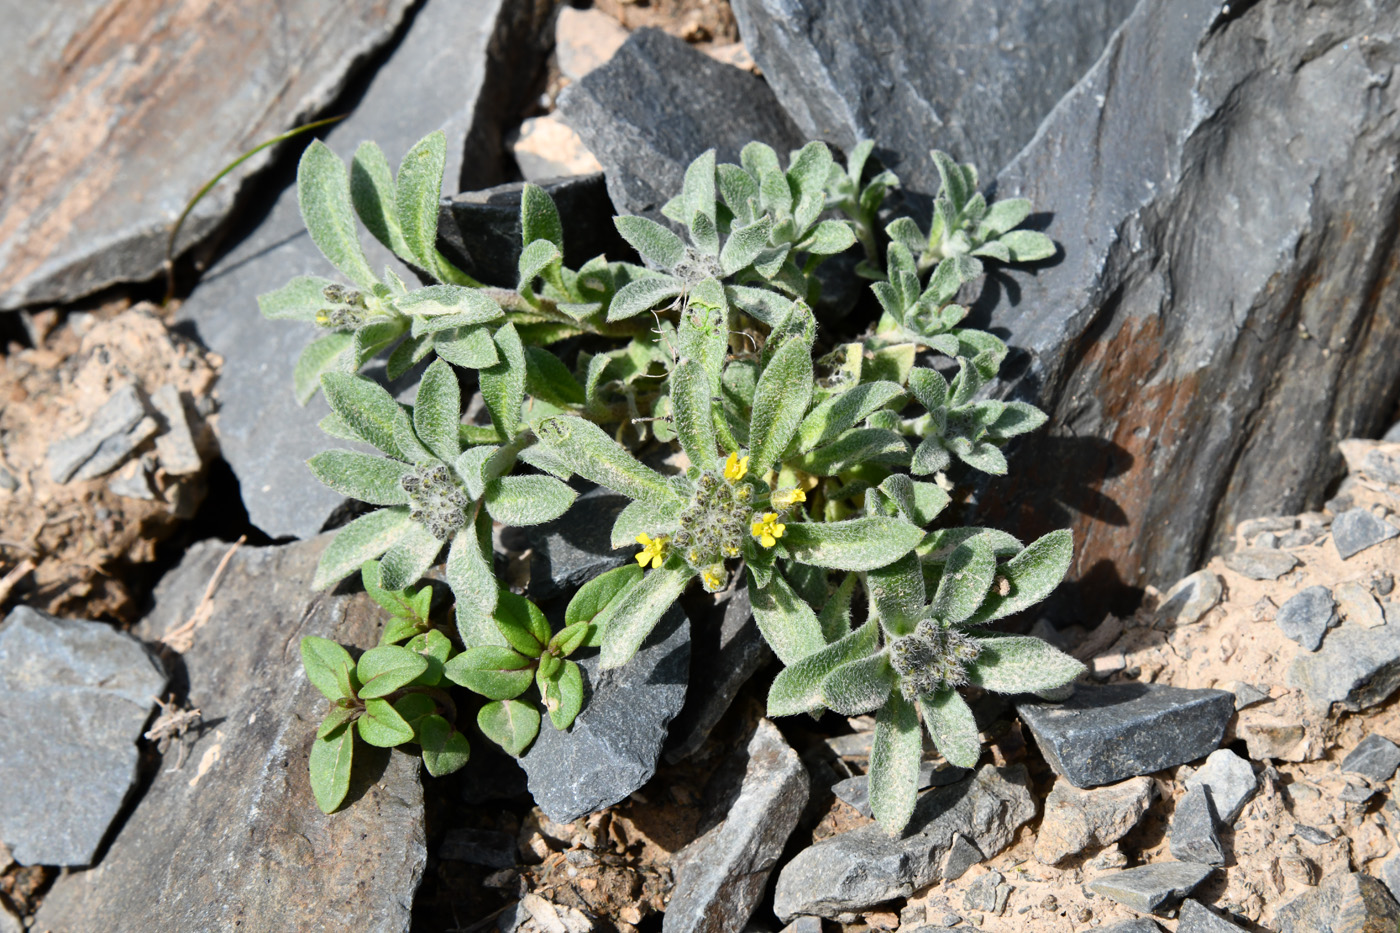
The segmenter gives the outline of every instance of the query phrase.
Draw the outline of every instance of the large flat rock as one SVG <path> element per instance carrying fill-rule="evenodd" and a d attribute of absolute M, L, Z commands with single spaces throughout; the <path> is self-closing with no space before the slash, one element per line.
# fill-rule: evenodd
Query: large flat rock
<path fill-rule="evenodd" d="M 267 0 L 214 5 L 201 0 L 165 0 L 136 4 L 104 0 L 57 0 L 39 3 L 7 3 L 0 58 L 0 308 L 71 300 L 117 282 L 145 280 L 160 271 L 170 226 L 201 184 L 240 154 L 331 105 L 358 65 L 392 36 L 411 4 L 410 0 L 311 0 L 290 4 Z M 243 183 L 275 155 L 267 149 L 243 164 L 200 204 L 185 224 L 181 247 L 208 235 L 228 214 Z"/>
<path fill-rule="evenodd" d="M 96 869 L 63 875 L 47 893 L 35 927 L 77 933 L 172 933 L 199 930 L 267 930 L 338 931 L 353 916 L 356 929 L 397 933 L 408 928 L 411 902 L 426 862 L 423 802 L 418 759 L 398 752 L 378 754 L 361 742 L 356 749 L 356 776 L 345 808 L 328 817 L 316 807 L 306 767 L 309 750 L 326 703 L 302 673 L 298 639 L 313 634 L 362 648 L 376 644 L 385 613 L 365 597 L 312 594 L 308 582 L 329 536 L 278 548 L 238 550 L 218 584 L 209 621 L 195 630 L 193 646 L 178 659 L 176 687 L 202 712 L 206 728 L 186 736 L 188 757 L 177 771 L 178 749 L 171 745 L 151 785 Z M 153 612 L 140 624 L 139 635 L 153 640 L 191 617 L 228 546 L 216 541 L 197 544 L 157 588 Z"/>

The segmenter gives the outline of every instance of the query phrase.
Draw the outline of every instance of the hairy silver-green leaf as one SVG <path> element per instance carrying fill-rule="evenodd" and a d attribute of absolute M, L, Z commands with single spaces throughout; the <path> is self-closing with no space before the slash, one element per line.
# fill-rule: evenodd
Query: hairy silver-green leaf
<path fill-rule="evenodd" d="M 1051 238 L 1042 233 L 1024 230 L 1013 230 L 1001 236 L 998 241 L 1009 249 L 1012 262 L 1031 262 L 1053 257 L 1056 252 L 1056 246 Z"/>
<path fill-rule="evenodd" d="M 452 463 L 461 451 L 459 426 L 461 418 L 460 388 L 456 374 L 446 362 L 440 359 L 434 361 L 423 373 L 415 400 L 413 419 L 415 433 L 434 455 L 445 462 Z"/>
<path fill-rule="evenodd" d="M 682 193 L 685 204 L 685 217 L 689 219 L 698 214 L 713 222 L 716 218 L 716 188 L 715 183 L 716 165 L 715 150 L 711 149 L 703 153 L 691 162 L 684 175 Z"/>
<path fill-rule="evenodd" d="M 396 438 L 399 430 L 407 429 L 411 435 L 411 424 L 405 411 L 382 386 L 365 377 L 349 373 L 327 372 L 321 376 L 322 389 L 332 410 L 354 431 L 375 447 L 387 454 L 402 459 L 409 459 Z"/>
<path fill-rule="evenodd" d="M 597 425 L 577 417 L 558 416 L 543 420 L 535 430 L 542 442 L 579 475 L 628 497 L 664 507 L 681 499 L 680 495 L 662 475 L 641 463 Z"/>
<path fill-rule="evenodd" d="M 769 289 L 731 285 L 725 287 L 726 296 L 731 304 L 757 320 L 771 327 L 775 327 L 792 312 L 794 306 L 791 300 Z"/>
<path fill-rule="evenodd" d="M 872 413 L 904 394 L 902 388 L 894 382 L 879 381 L 865 383 L 826 399 L 814 406 L 802 421 L 797 434 L 797 451 L 806 452 L 828 442 L 863 421 Z"/>
<path fill-rule="evenodd" d="M 676 529 L 678 517 L 687 504 L 682 499 L 675 499 L 663 504 L 640 500 L 630 502 L 619 514 L 611 531 L 611 547 L 616 548 L 636 546 L 637 535 L 644 533 L 649 535 L 668 534 Z"/>
<path fill-rule="evenodd" d="M 834 476 L 866 463 L 883 464 L 897 464 L 909 458 L 910 450 L 908 442 L 897 432 L 876 428 L 858 428 L 849 431 L 827 444 L 811 451 L 792 463 L 804 472 L 819 476 Z"/>
<path fill-rule="evenodd" d="M 1085 665 L 1038 638 L 1006 635 L 978 637 L 981 653 L 968 671 L 969 681 L 973 684 L 998 693 L 1028 693 L 1053 689 L 1069 683 L 1085 670 Z"/>
<path fill-rule="evenodd" d="M 1033 205 L 1027 198 L 1010 198 L 993 202 L 980 224 L 991 234 L 998 235 L 1011 230 L 1020 225 L 1030 214 Z"/>
<path fill-rule="evenodd" d="M 946 469 L 951 464 L 951 455 L 938 437 L 932 436 L 924 439 L 915 450 L 911 460 L 910 472 L 916 475 L 929 475 Z"/>
<path fill-rule="evenodd" d="M 877 715 L 869 766 L 869 797 L 872 814 L 888 833 L 898 833 L 907 825 L 916 803 L 920 765 L 923 746 L 919 716 L 915 704 L 904 698 L 898 690 L 893 690 Z"/>
<path fill-rule="evenodd" d="M 972 713 L 967 703 L 954 688 L 944 688 L 933 694 L 927 694 L 919 696 L 919 706 L 931 738 L 939 751 L 949 763 L 959 767 L 974 768 L 981 753 L 981 741 L 979 731 Z"/>
<path fill-rule="evenodd" d="M 700 363 L 694 359 L 679 363 L 673 370 L 670 379 L 675 431 L 683 449 L 694 465 L 703 471 L 714 472 L 719 468 L 709 377 Z"/>
<path fill-rule="evenodd" d="M 821 685 L 826 676 L 843 664 L 872 654 L 878 647 L 878 626 L 871 621 L 828 646 L 788 664 L 775 678 L 770 689 L 767 702 L 767 716 L 782 716 L 817 711 L 822 705 Z"/>
<path fill-rule="evenodd" d="M 404 240 L 414 259 L 414 264 L 437 277 L 436 238 L 439 203 L 446 161 L 446 135 L 440 130 L 429 134 L 413 146 L 404 157 L 399 168 L 396 185 L 396 206 Z"/>
<path fill-rule="evenodd" d="M 434 562 L 445 544 L 437 538 L 424 526 L 415 522 L 384 554 L 380 564 L 381 580 L 387 589 L 399 589 L 416 583 Z"/>
<path fill-rule="evenodd" d="M 896 677 L 885 651 L 838 666 L 823 679 L 821 686 L 822 704 L 832 710 L 846 716 L 861 715 L 876 710 L 885 703 L 894 689 Z"/>
<path fill-rule="evenodd" d="M 641 580 L 617 597 L 617 611 L 608 610 L 606 626 L 602 633 L 601 668 L 605 670 L 620 667 L 632 658 L 663 615 L 680 594 L 694 573 L 677 558 L 673 558 L 659 569 L 648 571 Z"/>
<path fill-rule="evenodd" d="M 823 649 L 826 644 L 820 624 L 814 612 L 793 590 L 781 573 L 775 573 L 767 585 L 760 586 L 755 579 L 750 581 L 750 598 L 756 623 L 765 640 L 784 664 L 792 664 Z"/>
<path fill-rule="evenodd" d="M 562 252 L 558 246 L 548 240 L 537 240 L 528 244 L 521 252 L 518 262 L 518 289 L 523 294 L 531 291 L 535 279 L 543 274 L 557 263 L 562 262 Z"/>
<path fill-rule="evenodd" d="M 378 145 L 370 140 L 360 143 L 352 159 L 350 171 L 350 190 L 353 206 L 362 223 L 377 240 L 401 258 L 412 261 L 412 254 L 407 245 L 399 222 L 395 184 L 392 173 L 384 154 Z"/>
<path fill-rule="evenodd" d="M 582 405 L 585 401 L 584 389 L 557 356 L 545 349 L 526 345 L 526 389 L 529 394 L 561 407 Z"/>
<path fill-rule="evenodd" d="M 552 198 L 545 189 L 533 184 L 526 183 L 521 193 L 521 214 L 522 244 L 528 244 L 540 240 L 545 240 L 552 243 L 561 250 L 563 249 L 563 228 L 557 208 Z"/>
<path fill-rule="evenodd" d="M 1062 580 L 1073 558 L 1072 534 L 1068 529 L 1060 529 L 1039 538 L 1014 558 L 999 567 L 998 574 L 1008 581 L 1008 592 L 1004 596 L 997 592 L 991 593 L 978 611 L 970 620 L 970 624 L 978 624 L 1000 618 L 1035 604 L 1046 597 Z"/>
<path fill-rule="evenodd" d="M 319 338 L 306 346 L 300 354 L 293 373 L 294 394 L 299 404 L 306 405 L 319 388 L 322 374 L 335 370 L 353 349 L 354 337 L 352 333 L 331 333 Z"/>
<path fill-rule="evenodd" d="M 908 382 L 910 390 L 925 409 L 931 412 L 946 409 L 949 386 L 943 376 L 934 370 L 918 366 L 910 371 Z"/>
<path fill-rule="evenodd" d="M 926 598 L 922 569 L 917 554 L 910 553 L 884 567 L 869 571 L 866 576 L 866 586 L 874 613 L 892 635 L 905 635 L 913 631 L 916 624 L 924 617 Z"/>
<path fill-rule="evenodd" d="M 881 482 L 879 488 L 895 502 L 905 518 L 914 524 L 923 527 L 932 522 L 951 502 L 950 494 L 936 484 L 916 481 L 902 474 L 893 474 Z"/>
<path fill-rule="evenodd" d="M 634 316 L 679 296 L 683 289 L 683 282 L 672 276 L 666 275 L 636 279 L 623 286 L 612 298 L 608 307 L 607 320 L 613 322 Z"/>
<path fill-rule="evenodd" d="M 374 511 L 359 517 L 339 530 L 323 552 L 313 578 L 312 586 L 313 590 L 323 590 L 357 571 L 365 561 L 378 558 L 407 534 L 414 524 L 403 506 Z"/>
<path fill-rule="evenodd" d="M 366 260 L 360 244 L 351 205 L 348 177 L 344 163 L 322 141 L 314 140 L 304 152 L 298 166 L 297 189 L 299 207 L 309 234 L 324 256 L 362 290 L 369 291 L 378 283 Z"/>
<path fill-rule="evenodd" d="M 999 418 L 987 427 L 988 436 L 997 439 L 1007 439 L 1037 429 L 1047 421 L 1046 413 L 1025 402 L 1006 402 Z"/>
<path fill-rule="evenodd" d="M 335 284 L 328 280 L 313 276 L 298 276 L 281 288 L 258 296 L 257 301 L 261 312 L 267 320 L 286 320 L 315 321 L 319 312 L 333 303 L 324 297 L 324 289 Z"/>
<path fill-rule="evenodd" d="M 750 265 L 767 246 L 772 227 L 771 219 L 764 217 L 753 223 L 733 229 L 721 250 L 720 259 L 721 269 L 724 275 L 731 275 Z"/>
<path fill-rule="evenodd" d="M 507 324 L 495 332 L 494 339 L 500 358 L 496 364 L 480 371 L 479 382 L 483 400 L 502 439 L 509 439 L 519 432 L 521 425 L 521 407 L 523 403 L 526 377 L 526 364 L 524 349 L 514 324 Z"/>
<path fill-rule="evenodd" d="M 1007 471 L 1007 465 L 1004 455 L 995 445 L 987 442 L 978 442 L 961 449 L 957 446 L 949 445 L 960 460 L 981 471 L 993 475 L 1005 475 Z"/>
<path fill-rule="evenodd" d="M 503 476 L 485 484 L 484 502 L 493 519 L 507 526 L 522 527 L 551 521 L 565 513 L 577 496 L 576 492 L 560 480 L 544 475 Z"/>
<path fill-rule="evenodd" d="M 680 237 L 665 227 L 647 218 L 639 216 L 622 215 L 613 218 L 613 222 L 620 235 L 648 262 L 659 269 L 668 270 L 675 266 L 684 258 L 685 246 Z"/>
<path fill-rule="evenodd" d="M 434 349 L 438 356 L 457 366 L 484 370 L 498 364 L 501 358 L 489 329 L 483 326 L 457 328 L 439 335 L 434 341 Z"/>
<path fill-rule="evenodd" d="M 912 550 L 923 537 L 923 531 L 901 519 L 879 516 L 867 517 L 829 523 L 789 523 L 783 541 L 794 558 L 802 562 L 838 570 L 866 571 L 885 566 Z"/>
<path fill-rule="evenodd" d="M 796 432 L 806 411 L 813 389 L 813 376 L 810 346 L 802 339 L 789 339 L 778 349 L 760 376 L 755 391 L 749 432 L 751 468 L 755 473 L 765 472 L 776 463 Z"/>
<path fill-rule="evenodd" d="M 487 323 L 501 318 L 505 313 L 489 296 L 479 289 L 445 284 L 430 286 L 415 290 L 395 299 L 395 305 L 402 313 L 417 317 L 451 316 L 453 326 Z"/>
<path fill-rule="evenodd" d="M 399 481 L 413 468 L 408 464 L 354 451 L 333 449 L 320 452 L 306 462 L 312 473 L 325 485 L 346 496 L 375 505 L 403 505 L 408 503 L 408 495 Z"/>
<path fill-rule="evenodd" d="M 348 724 L 324 737 L 319 736 L 313 741 L 309 756 L 310 783 L 318 806 L 322 812 L 330 814 L 340 806 L 349 790 L 355 728 Z"/>
<path fill-rule="evenodd" d="M 795 249 L 815 255 L 830 255 L 843 252 L 855 244 L 856 238 L 848 224 L 838 220 L 822 220 L 807 235 L 795 245 Z"/>
<path fill-rule="evenodd" d="M 490 560 L 486 557 L 475 530 L 469 526 L 458 531 L 451 543 L 445 569 L 445 576 L 455 598 L 458 633 L 464 646 L 469 647 L 489 644 L 504 645 L 504 639 L 493 622 L 499 591 Z"/>
<path fill-rule="evenodd" d="M 955 624 L 968 619 L 984 601 L 994 581 L 996 566 L 996 557 L 989 542 L 979 536 L 970 538 L 957 546 L 950 555 L 930 608 L 933 615 L 945 622 Z"/>

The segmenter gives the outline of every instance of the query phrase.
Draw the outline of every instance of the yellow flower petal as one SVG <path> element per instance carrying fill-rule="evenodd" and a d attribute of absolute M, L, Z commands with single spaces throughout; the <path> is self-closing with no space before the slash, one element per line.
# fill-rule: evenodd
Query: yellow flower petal
<path fill-rule="evenodd" d="M 745 456 L 740 458 L 737 453 L 731 453 L 727 458 L 724 469 L 724 478 L 732 484 L 742 480 L 748 471 L 749 457 Z"/>

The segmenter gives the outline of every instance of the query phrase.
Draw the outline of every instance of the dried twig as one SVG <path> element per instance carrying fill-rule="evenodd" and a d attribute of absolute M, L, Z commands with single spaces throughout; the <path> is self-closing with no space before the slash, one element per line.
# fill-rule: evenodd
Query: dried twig
<path fill-rule="evenodd" d="M 30 559 L 26 557 L 0 579 L 0 603 L 4 602 L 9 596 L 14 587 L 28 574 L 34 570 L 37 565 Z"/>
<path fill-rule="evenodd" d="M 207 622 L 212 615 L 213 607 L 212 598 L 220 579 L 233 555 L 246 540 L 246 535 L 239 538 L 221 560 L 214 572 L 198 605 L 188 620 L 166 632 L 159 641 L 176 653 L 184 653 L 192 647 L 194 639 L 194 633 Z"/>
<path fill-rule="evenodd" d="M 201 710 L 196 708 L 185 710 L 180 709 L 172 694 L 169 701 L 163 701 L 158 697 L 153 698 L 161 708 L 161 713 L 154 721 L 150 729 L 144 733 L 144 738 L 157 743 L 157 751 L 164 754 L 173 740 L 180 740 L 176 763 L 169 771 L 179 771 L 187 758 L 187 748 L 182 740 L 187 731 L 201 724 L 202 720 Z"/>

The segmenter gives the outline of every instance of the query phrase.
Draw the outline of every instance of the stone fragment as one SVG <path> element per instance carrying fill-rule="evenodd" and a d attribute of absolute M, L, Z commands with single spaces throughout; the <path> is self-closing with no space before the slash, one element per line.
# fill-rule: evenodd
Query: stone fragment
<path fill-rule="evenodd" d="M 1143 913 L 1156 913 L 1169 908 L 1189 893 L 1214 871 L 1210 866 L 1189 862 L 1160 862 L 1121 871 L 1099 879 L 1087 885 L 1088 890 Z"/>
<path fill-rule="evenodd" d="M 1310 760 L 1312 749 L 1305 728 L 1299 723 L 1276 720 L 1253 719 L 1240 722 L 1236 730 L 1239 737 L 1245 740 L 1249 758 L 1258 761 L 1267 761 L 1273 759 L 1296 762 Z"/>
<path fill-rule="evenodd" d="M 1383 701 L 1400 685 L 1400 623 L 1389 621 L 1384 626 L 1369 629 L 1346 623 L 1330 634 L 1321 650 L 1310 654 L 1299 653 L 1289 669 L 1287 677 L 1289 685 L 1300 687 L 1315 704 L 1336 703 L 1351 711 L 1367 708 Z"/>
<path fill-rule="evenodd" d="M 813 916 L 798 916 L 784 927 L 781 933 L 822 933 L 822 924 L 820 918 Z"/>
<path fill-rule="evenodd" d="M 1238 537 L 1249 543 L 1263 533 L 1281 533 L 1293 530 L 1297 527 L 1297 519 L 1292 516 L 1265 516 L 1241 521 L 1235 531 Z"/>
<path fill-rule="evenodd" d="M 1178 860 L 1209 865 L 1223 865 L 1225 861 L 1224 851 L 1216 828 L 1217 822 L 1216 811 L 1209 789 L 1204 786 L 1196 786 L 1188 791 L 1177 803 L 1170 825 L 1170 850 Z"/>
<path fill-rule="evenodd" d="M 317 429 L 328 408 L 319 395 L 303 408 L 293 397 L 292 374 L 302 348 L 319 334 L 313 325 L 263 319 L 256 311 L 255 296 L 281 287 L 298 274 L 341 278 L 305 233 L 292 174 L 287 171 L 269 182 L 285 187 L 266 191 L 267 207 L 234 232 L 235 244 L 211 266 L 179 311 L 177 319 L 194 328 L 201 342 L 224 358 L 223 372 L 243 375 L 220 383 L 221 408 L 217 428 L 220 450 L 236 476 L 250 522 L 271 537 L 311 537 L 345 498 L 310 478 L 304 460 L 339 443 Z M 543 57 L 536 38 L 535 6 L 496 0 L 461 0 L 423 5 L 365 87 L 349 117 L 323 132 L 326 144 L 347 161 L 361 141 L 376 140 L 393 167 L 419 138 L 440 127 L 448 135 L 445 187 L 449 192 L 503 181 L 500 147 L 503 128 L 518 117 L 517 103 L 526 96 Z M 360 234 L 372 270 L 391 265 L 411 280 L 409 273 L 367 234 Z M 411 376 L 390 388 L 397 395 L 413 385 Z M 198 178 L 207 177 L 221 162 L 200 169 Z M 381 364 L 366 371 L 383 379 Z M 180 193 L 180 204 L 197 183 Z"/>
<path fill-rule="evenodd" d="M 631 500 L 601 486 L 579 496 L 566 515 L 551 522 L 527 528 L 526 533 L 531 546 L 530 569 L 530 596 L 540 602 L 562 595 L 570 595 L 582 585 L 602 573 L 633 561 L 634 548 L 612 549 L 611 532 L 617 517 Z"/>
<path fill-rule="evenodd" d="M 595 928 L 593 920 L 584 912 L 576 908 L 552 902 L 532 892 L 525 894 L 521 901 L 509 907 L 503 912 L 497 927 L 504 933 L 591 933 Z"/>
<path fill-rule="evenodd" d="M 1262 549 L 1277 549 L 1280 545 L 1280 539 L 1278 535 L 1272 532 L 1266 532 L 1258 536 L 1255 542 L 1255 547 Z"/>
<path fill-rule="evenodd" d="M 873 818 L 869 800 L 869 775 L 863 774 L 844 779 L 832 785 L 832 791 L 837 797 L 851 806 L 868 818 Z M 932 761 L 923 761 L 920 765 L 917 789 L 922 790 L 936 786 L 944 786 L 962 780 L 971 772 L 967 769 L 949 765 L 939 768 Z"/>
<path fill-rule="evenodd" d="M 108 931 L 134 917 L 142 933 L 174 933 L 195 930 L 341 930 L 348 916 L 363 930 L 398 932 L 409 927 L 411 902 L 426 862 L 424 817 L 418 757 L 357 744 L 350 794 L 344 807 L 331 817 L 319 812 L 308 779 L 308 753 L 327 703 L 303 674 L 297 639 L 322 635 L 359 650 L 377 643 L 385 612 L 363 595 L 314 594 L 309 588 L 314 569 L 329 536 L 281 547 L 238 549 L 229 561 L 212 595 L 213 619 L 192 632 L 193 645 L 179 657 L 189 705 L 201 709 L 205 725 L 171 744 L 155 771 L 155 778 L 96 869 L 60 876 L 34 919 L 38 928 L 77 933 Z M 156 588 L 153 611 L 140 623 L 137 634 L 153 642 L 192 617 L 229 547 L 212 539 L 192 546 Z"/>
<path fill-rule="evenodd" d="M 1194 624 L 1219 603 L 1223 593 L 1223 587 L 1219 576 L 1209 570 L 1200 570 L 1182 579 L 1164 595 L 1162 604 L 1156 612 L 1157 618 L 1179 625 Z"/>
<path fill-rule="evenodd" d="M 1320 885 L 1279 908 L 1274 917 L 1274 925 L 1278 933 L 1391 933 L 1400 923 L 1400 906 L 1381 882 L 1363 873 L 1339 871 L 1325 878 Z"/>
<path fill-rule="evenodd" d="M 1034 852 L 1036 859 L 1049 866 L 1091 848 L 1100 848 L 1118 841 L 1135 827 L 1156 796 L 1156 786 L 1150 778 L 1138 776 L 1120 783 L 1089 790 L 1079 789 L 1062 777 L 1057 780 L 1046 801 L 1042 824 L 1036 836 Z"/>
<path fill-rule="evenodd" d="M 1389 891 L 1393 898 L 1400 902 L 1400 853 L 1383 862 L 1380 868 L 1380 879 Z"/>
<path fill-rule="evenodd" d="M 1003 875 L 993 869 L 977 879 L 965 890 L 962 909 L 981 911 L 999 916 L 1003 913 L 1011 890 L 1009 885 L 1005 884 Z"/>
<path fill-rule="evenodd" d="M 1394 575 L 1387 571 L 1377 570 L 1372 574 L 1371 581 L 1372 590 L 1377 597 L 1387 597 L 1392 593 L 1395 587 L 1395 580 Z"/>
<path fill-rule="evenodd" d="M 957 833 L 962 835 L 990 858 L 1011 843 L 1017 829 L 1036 814 L 1023 766 L 999 769 L 987 764 L 966 780 L 922 793 L 908 827 L 902 835 L 893 838 L 876 822 L 830 837 L 802 851 L 781 869 L 775 890 L 774 912 L 785 921 L 801 913 L 833 918 L 844 912 L 861 910 L 898 897 L 903 897 L 940 879 L 941 867 Z"/>
<path fill-rule="evenodd" d="M 684 704 L 690 661 L 690 622 L 678 603 L 668 610 L 636 656 L 623 667 L 600 672 L 598 655 L 578 659 L 585 683 L 584 709 L 567 732 L 560 732 L 544 723 L 535 742 L 519 761 L 528 776 L 528 788 L 542 811 L 553 821 L 564 824 L 623 800 L 652 777 L 670 723 Z"/>
<path fill-rule="evenodd" d="M 1100 933 L 1161 933 L 1162 928 L 1152 920 L 1145 918 L 1137 918 L 1135 919 L 1121 922 L 1108 927 L 1101 928 Z"/>
<path fill-rule="evenodd" d="M 620 213 L 645 215 L 661 222 L 660 207 L 679 191 L 687 164 L 709 148 L 716 148 L 718 161 L 737 163 L 741 147 L 754 139 L 770 144 L 783 156 L 805 143 L 779 105 L 768 85 L 756 76 L 713 60 L 680 40 L 654 29 L 642 29 L 633 34 L 606 63 L 563 91 L 558 98 L 558 113 L 580 136 L 605 169 L 611 201 Z"/>
<path fill-rule="evenodd" d="M 151 403 L 160 415 L 162 432 L 156 437 L 155 446 L 161 469 L 174 476 L 194 474 L 201 470 L 203 463 L 194 439 L 179 391 L 174 384 L 166 384 L 151 395 Z"/>
<path fill-rule="evenodd" d="M 1285 551 L 1256 547 L 1242 549 L 1225 556 L 1224 561 L 1226 567 L 1250 579 L 1257 580 L 1274 580 L 1293 569 L 1300 562 L 1296 557 Z"/>
<path fill-rule="evenodd" d="M 1232 825 L 1258 789 L 1258 778 L 1249 762 L 1229 749 L 1218 749 L 1208 756 L 1205 764 L 1184 781 L 1188 791 L 1198 788 L 1208 789 L 1220 822 L 1224 825 Z"/>
<path fill-rule="evenodd" d="M 1360 774 L 1374 781 L 1382 783 L 1389 781 L 1400 764 L 1400 747 L 1382 735 L 1373 733 L 1368 735 L 1346 755 L 1341 764 L 1341 770 Z"/>
<path fill-rule="evenodd" d="M 63 619 L 21 605 L 10 612 L 0 627 L 0 705 L 7 725 L 0 735 L 0 785 L 25 791 L 9 794 L 0 810 L 0 839 L 23 865 L 83 866 L 89 864 L 135 782 L 138 762 L 136 743 L 167 679 L 164 669 L 139 641 L 103 623 Z"/>
<path fill-rule="evenodd" d="M 1317 828 L 1298 823 L 1294 825 L 1294 835 L 1298 838 L 1313 845 L 1323 845 L 1332 841 L 1333 837 L 1327 833 Z"/>
<path fill-rule="evenodd" d="M 748 764 L 739 790 L 723 822 L 687 846 L 671 861 L 676 883 L 662 921 L 662 933 L 741 933 L 762 896 L 769 876 L 808 799 L 808 775 L 799 758 L 769 720 L 761 720 L 747 748 Z"/>
<path fill-rule="evenodd" d="M 1226 686 L 1235 696 L 1235 707 L 1237 711 L 1252 706 L 1269 699 L 1268 693 L 1251 684 L 1240 681 L 1234 681 Z"/>
<path fill-rule="evenodd" d="M 506 141 L 525 181 L 538 182 L 573 176 L 587 175 L 602 171 L 602 166 L 584 144 L 577 132 L 551 113 L 543 116 L 526 118 Z"/>
<path fill-rule="evenodd" d="M 156 433 L 159 425 L 149 415 L 146 405 L 135 385 L 128 382 L 119 386 L 90 419 L 88 426 L 75 434 L 53 442 L 48 449 L 49 472 L 54 482 L 65 483 L 73 479 L 84 480 L 95 478 L 117 467 L 142 443 Z"/>
<path fill-rule="evenodd" d="M 1278 546 L 1283 548 L 1292 549 L 1303 547 L 1316 543 L 1323 536 L 1323 531 L 1319 529 L 1300 529 L 1283 533 L 1278 540 Z"/>
<path fill-rule="evenodd" d="M 1221 917 L 1191 898 L 1182 902 L 1178 915 L 1178 925 L 1176 933 L 1246 933 L 1243 928 Z"/>
<path fill-rule="evenodd" d="M 942 876 L 944 881 L 954 881 L 961 877 L 969 868 L 985 860 L 985 856 L 977 846 L 960 834 L 955 834 L 942 868 Z"/>
<path fill-rule="evenodd" d="M 517 865 L 517 840 L 512 834 L 498 831 L 459 827 L 448 830 L 438 850 L 438 858 L 506 870 Z"/>
<path fill-rule="evenodd" d="M 130 461 L 114 473 L 107 483 L 108 488 L 117 495 L 150 501 L 156 500 L 156 495 L 151 485 L 151 476 L 147 469 L 144 457 L 137 460 Z"/>
<path fill-rule="evenodd" d="M 607 62 L 630 35 L 617 19 L 598 9 L 579 10 L 566 5 L 560 9 L 555 27 L 555 54 L 560 73 L 575 83 Z"/>
<path fill-rule="evenodd" d="M 1327 629 L 1338 624 L 1336 605 L 1331 591 L 1326 586 L 1316 585 L 1303 589 L 1283 603 L 1275 617 L 1275 622 L 1284 634 L 1308 651 L 1316 651 L 1320 646 Z"/>
<path fill-rule="evenodd" d="M 1347 582 L 1337 585 L 1334 591 L 1341 617 L 1346 620 L 1366 628 L 1375 628 L 1383 625 L 1385 620 L 1382 608 L 1370 591 L 1360 583 Z"/>
<path fill-rule="evenodd" d="M 1234 707 L 1234 696 L 1222 690 L 1189 689 L 1153 684 L 1080 685 L 1071 699 L 1057 704 L 1030 702 L 1018 703 L 1017 710 L 1053 768 L 1077 787 L 1086 788 L 1107 784 L 1201 758 L 1218 747 Z"/>
<path fill-rule="evenodd" d="M 1372 478 L 1380 482 L 1394 486 L 1400 486 L 1400 458 L 1396 452 L 1379 449 L 1373 449 L 1367 453 L 1361 468 Z"/>
<path fill-rule="evenodd" d="M 1364 550 L 1400 534 L 1400 530 L 1390 523 L 1377 517 L 1366 508 L 1352 508 L 1335 517 L 1332 526 L 1333 543 L 1339 555 L 1345 560 L 1349 559 Z"/>

